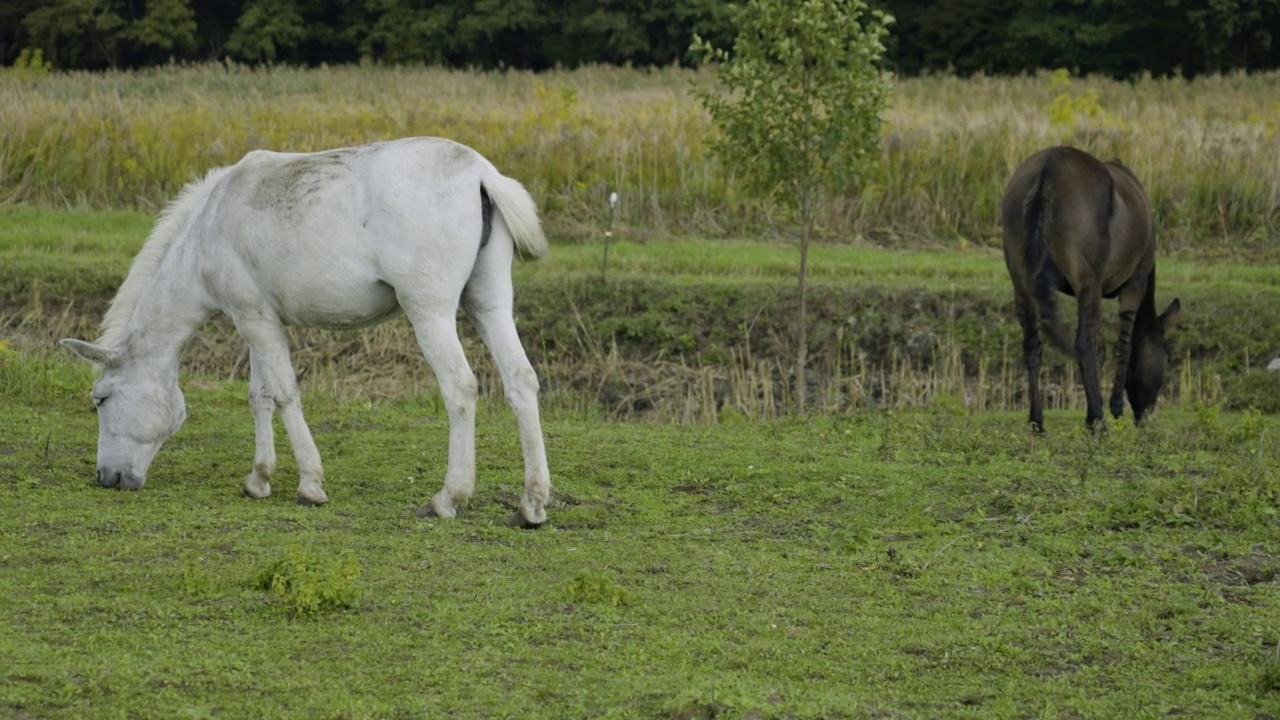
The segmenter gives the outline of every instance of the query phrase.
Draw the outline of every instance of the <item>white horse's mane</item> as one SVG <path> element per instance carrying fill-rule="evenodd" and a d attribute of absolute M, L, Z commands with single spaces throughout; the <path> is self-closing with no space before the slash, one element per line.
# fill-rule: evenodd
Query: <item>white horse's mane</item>
<path fill-rule="evenodd" d="M 110 304 L 101 324 L 101 334 L 97 345 L 117 350 L 123 341 L 128 319 L 148 288 L 173 240 L 184 228 L 193 212 L 215 183 L 229 168 L 223 167 L 210 170 L 205 177 L 188 183 L 179 194 L 160 214 L 145 244 L 135 257 L 126 277 Z"/>

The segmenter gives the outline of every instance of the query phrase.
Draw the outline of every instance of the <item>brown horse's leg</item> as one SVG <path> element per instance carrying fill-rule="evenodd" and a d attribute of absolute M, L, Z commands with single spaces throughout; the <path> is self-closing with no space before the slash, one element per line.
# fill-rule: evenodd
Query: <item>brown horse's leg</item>
<path fill-rule="evenodd" d="M 1100 386 L 1100 368 L 1098 347 L 1099 331 L 1101 320 L 1101 289 L 1094 284 L 1077 290 L 1078 318 L 1078 328 L 1075 348 L 1084 384 L 1087 406 L 1086 425 L 1092 429 L 1103 418 L 1103 413 Z"/>
<path fill-rule="evenodd" d="M 1015 287 L 1015 303 L 1016 313 L 1024 333 L 1024 359 L 1028 374 L 1028 391 L 1030 403 L 1030 413 L 1029 420 L 1036 432 L 1043 432 L 1043 408 L 1039 385 L 1039 373 L 1042 350 L 1042 346 L 1039 334 L 1034 300 L 1029 294 Z"/>
<path fill-rule="evenodd" d="M 1119 324 L 1115 360 L 1114 382 L 1109 405 L 1113 417 L 1118 418 L 1122 416 L 1125 404 L 1124 391 L 1128 366 L 1132 349 L 1132 332 L 1137 311 L 1146 292 L 1146 283 L 1142 282 L 1125 288 L 1119 296 Z"/>

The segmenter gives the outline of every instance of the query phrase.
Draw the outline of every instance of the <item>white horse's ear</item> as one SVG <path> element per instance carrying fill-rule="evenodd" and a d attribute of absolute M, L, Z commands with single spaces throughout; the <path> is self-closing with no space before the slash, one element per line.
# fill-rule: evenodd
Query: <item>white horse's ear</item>
<path fill-rule="evenodd" d="M 60 341 L 61 345 L 67 348 L 81 358 L 95 364 L 105 366 L 116 360 L 117 354 L 100 346 L 80 340 L 67 338 Z"/>

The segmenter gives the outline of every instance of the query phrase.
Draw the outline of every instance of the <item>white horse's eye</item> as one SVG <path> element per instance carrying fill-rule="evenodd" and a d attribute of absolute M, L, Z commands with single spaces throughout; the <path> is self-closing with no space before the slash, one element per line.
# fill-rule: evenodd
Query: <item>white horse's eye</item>
<path fill-rule="evenodd" d="M 100 407 L 104 403 L 107 398 L 103 397 L 94 396 L 92 397 L 95 407 Z"/>

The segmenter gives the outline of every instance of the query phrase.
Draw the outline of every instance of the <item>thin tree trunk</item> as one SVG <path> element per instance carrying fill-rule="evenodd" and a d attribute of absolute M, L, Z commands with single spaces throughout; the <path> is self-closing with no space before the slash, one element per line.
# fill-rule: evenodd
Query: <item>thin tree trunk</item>
<path fill-rule="evenodd" d="M 808 188 L 802 188 L 801 193 L 800 232 L 800 260 L 798 292 L 799 296 L 799 316 L 797 362 L 796 371 L 796 392 L 798 412 L 804 414 L 807 408 L 807 377 L 806 373 L 807 359 L 807 272 L 809 245 L 812 224 L 813 224 L 810 192 Z"/>
<path fill-rule="evenodd" d="M 801 257 L 799 272 L 799 318 L 796 381 L 796 395 L 799 414 L 803 415 L 807 410 L 807 353 L 808 335 L 807 312 L 807 271 L 810 236 L 814 219 L 814 207 L 815 185 L 813 149 L 810 144 L 813 139 L 811 134 L 812 108 L 807 108 L 802 115 L 801 131 L 803 160 L 797 189 L 799 198 L 800 244 Z M 812 73 L 807 63 L 801 81 L 805 97 L 813 97 L 814 93 Z"/>

